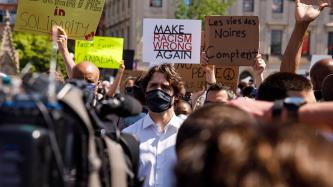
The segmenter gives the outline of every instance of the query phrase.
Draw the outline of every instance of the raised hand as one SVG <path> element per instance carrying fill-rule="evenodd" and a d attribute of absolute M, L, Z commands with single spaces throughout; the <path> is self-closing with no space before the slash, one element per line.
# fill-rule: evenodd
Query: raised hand
<path fill-rule="evenodd" d="M 296 22 L 311 22 L 315 20 L 320 14 L 320 13 L 324 8 L 329 6 L 329 4 L 324 2 L 318 1 L 320 3 L 318 8 L 316 8 L 311 5 L 307 5 L 301 2 L 301 0 L 295 0 L 296 5 L 295 12 L 295 16 Z"/>
<path fill-rule="evenodd" d="M 58 35 L 57 42 L 60 52 L 62 52 L 63 53 L 68 51 L 67 44 L 67 35 L 64 29 L 58 26 L 57 28 L 58 30 Z"/>

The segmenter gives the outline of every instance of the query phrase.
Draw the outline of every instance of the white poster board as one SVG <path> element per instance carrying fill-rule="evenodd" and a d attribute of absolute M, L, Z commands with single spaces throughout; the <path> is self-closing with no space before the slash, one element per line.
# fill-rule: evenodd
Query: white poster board
<path fill-rule="evenodd" d="M 143 61 L 151 64 L 149 65 L 157 65 L 167 63 L 177 63 L 196 64 L 200 63 L 201 30 L 201 20 L 187 20 L 165 19 L 144 19 L 143 30 Z"/>

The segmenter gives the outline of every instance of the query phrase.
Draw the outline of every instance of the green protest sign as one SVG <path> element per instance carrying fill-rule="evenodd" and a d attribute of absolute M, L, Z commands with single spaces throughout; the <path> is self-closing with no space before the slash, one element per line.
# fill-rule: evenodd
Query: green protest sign
<path fill-rule="evenodd" d="M 97 67 L 102 68 L 108 68 L 117 69 L 119 68 L 122 61 L 123 51 L 123 38 L 101 37 L 95 36 L 93 40 L 93 41 L 76 40 L 75 51 L 75 62 L 79 63 L 83 61 L 89 61 L 95 64 Z"/>

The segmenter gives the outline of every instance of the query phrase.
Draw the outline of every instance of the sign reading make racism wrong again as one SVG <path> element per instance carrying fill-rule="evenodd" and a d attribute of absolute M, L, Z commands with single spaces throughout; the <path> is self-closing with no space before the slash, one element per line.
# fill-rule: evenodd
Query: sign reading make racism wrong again
<path fill-rule="evenodd" d="M 259 48 L 259 20 L 257 16 L 205 16 L 205 49 L 207 56 L 209 60 L 209 64 L 224 65 L 251 66 L 254 64 L 255 60 L 254 60 L 258 52 Z"/>
<path fill-rule="evenodd" d="M 200 55 L 201 33 L 201 20 L 185 20 L 163 19 L 144 19 L 143 32 L 143 61 L 148 62 L 152 65 L 157 65 L 167 63 L 185 63 L 200 64 Z"/>
<path fill-rule="evenodd" d="M 66 32 L 70 39 L 91 40 L 95 36 L 97 27 L 100 20 L 104 5 L 105 0 L 19 0 L 15 26 L 16 31 L 26 32 L 45 35 L 50 35 L 53 26 L 56 25 L 61 26 Z"/>

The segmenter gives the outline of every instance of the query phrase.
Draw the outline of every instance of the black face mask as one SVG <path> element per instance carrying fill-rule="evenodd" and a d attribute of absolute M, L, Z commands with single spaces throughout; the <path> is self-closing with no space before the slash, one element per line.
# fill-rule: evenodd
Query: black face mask
<path fill-rule="evenodd" d="M 165 111 L 171 108 L 172 104 L 172 96 L 171 96 L 164 91 L 162 90 L 156 89 L 158 90 L 153 90 L 146 93 L 146 102 L 149 108 L 152 112 L 160 113 Z"/>
<path fill-rule="evenodd" d="M 133 87 L 126 87 L 125 90 L 125 95 L 132 95 L 132 93 Z"/>

